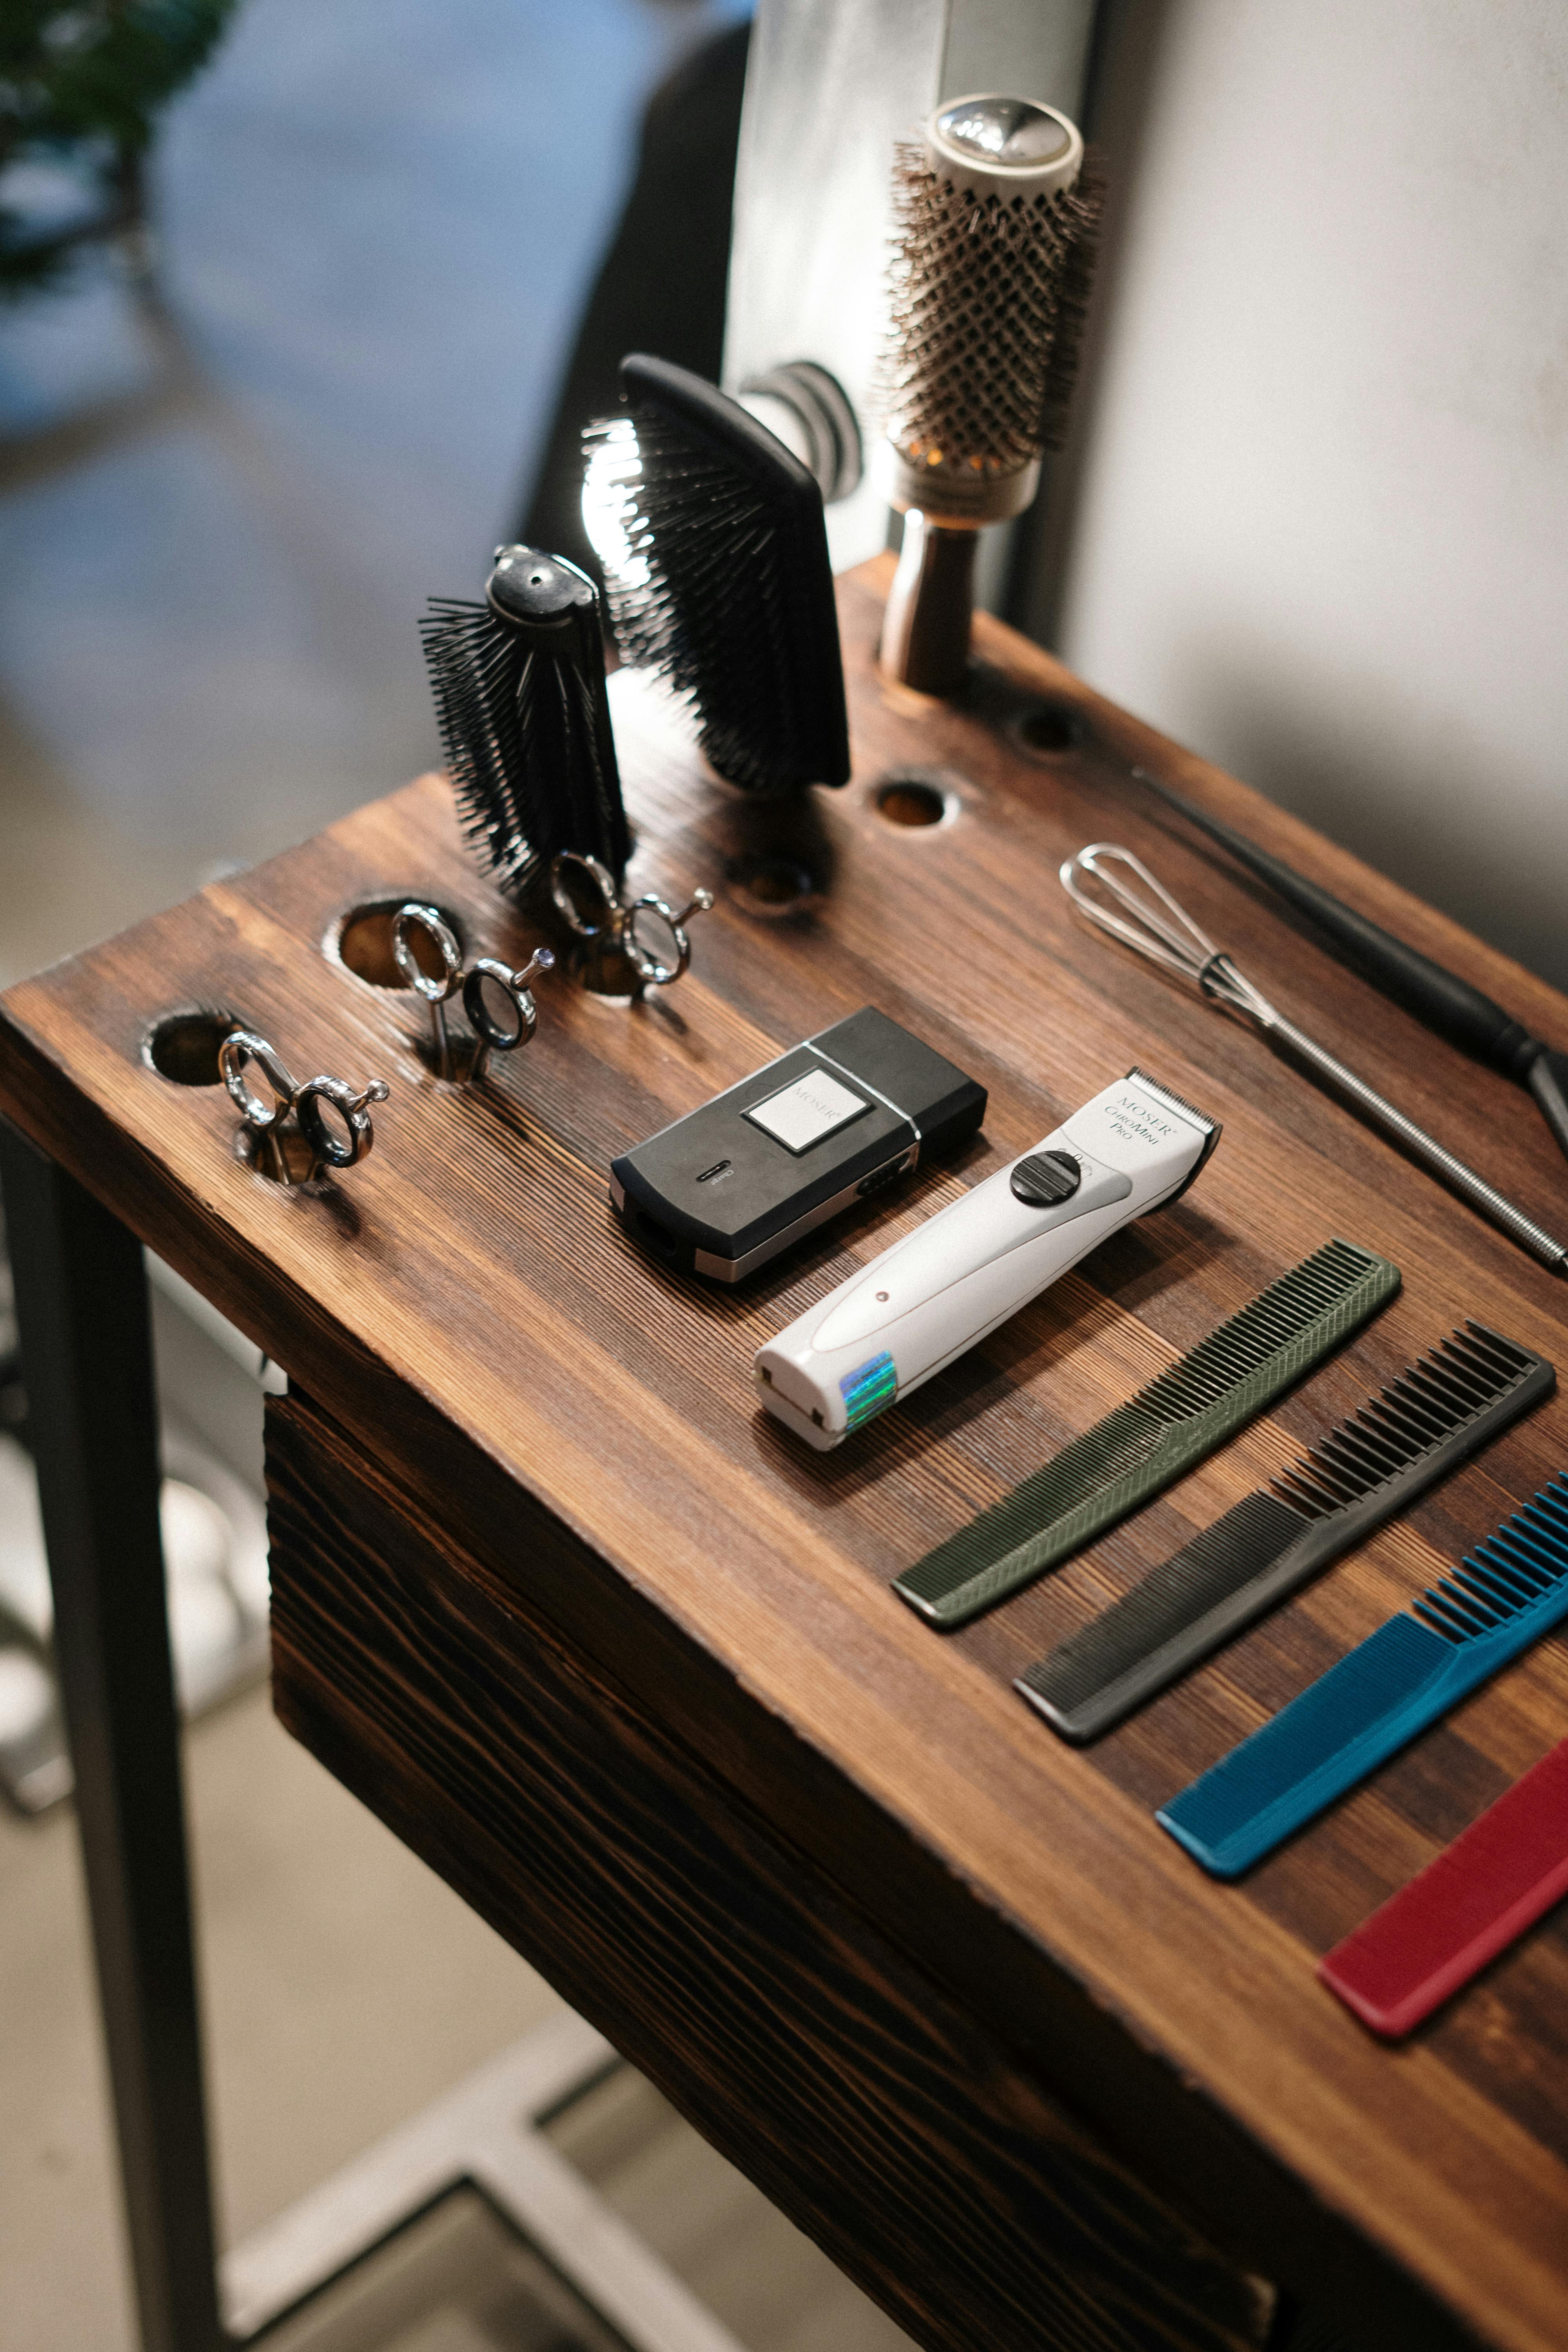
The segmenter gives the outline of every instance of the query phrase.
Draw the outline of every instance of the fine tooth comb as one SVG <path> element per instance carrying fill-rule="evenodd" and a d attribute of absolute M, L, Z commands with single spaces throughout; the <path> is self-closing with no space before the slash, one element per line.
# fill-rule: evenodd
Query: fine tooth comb
<path fill-rule="evenodd" d="M 1097 1738 L 1413 1502 L 1554 1388 L 1556 1373 L 1549 1361 L 1470 1320 L 1335 1427 L 1265 1489 L 1244 1499 L 1076 1634 L 1024 1673 L 1015 1685 L 1061 1736 L 1077 1743 Z"/>
<path fill-rule="evenodd" d="M 1070 1555 L 1187 1472 L 1355 1331 L 1398 1290 L 1402 1276 L 1390 1260 L 1336 1238 L 1277 1280 L 1175 1364 L 893 1581 L 895 1591 L 920 1613 L 944 1629 L 962 1624 Z"/>
<path fill-rule="evenodd" d="M 1568 1613 L 1568 1479 L 1559 1475 L 1465 1558 L 1459 1567 L 1385 1623 L 1158 1812 L 1157 1819 L 1210 1873 L 1228 1879 L 1250 1866 L 1348 1790 Z"/>
<path fill-rule="evenodd" d="M 1568 1740 L 1563 1740 L 1320 1964 L 1318 1975 L 1374 2032 L 1394 2039 L 1409 2032 L 1568 1893 Z"/>

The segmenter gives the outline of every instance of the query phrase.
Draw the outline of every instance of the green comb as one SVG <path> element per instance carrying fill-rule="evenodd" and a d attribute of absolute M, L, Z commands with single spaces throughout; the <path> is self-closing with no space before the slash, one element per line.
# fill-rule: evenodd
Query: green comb
<path fill-rule="evenodd" d="M 945 1629 L 963 1623 L 1074 1553 L 1185 1474 L 1337 1348 L 1399 1290 L 1402 1275 L 1390 1260 L 1336 1238 L 1280 1277 L 1172 1367 L 893 1581 L 893 1590 L 928 1621 Z"/>

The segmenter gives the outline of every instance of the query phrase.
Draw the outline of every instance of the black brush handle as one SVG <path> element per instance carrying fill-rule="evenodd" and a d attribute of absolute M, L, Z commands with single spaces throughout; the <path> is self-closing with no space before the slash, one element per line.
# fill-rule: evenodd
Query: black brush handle
<path fill-rule="evenodd" d="M 1530 1066 L 1526 1081 L 1548 1125 L 1564 1155 L 1568 1157 L 1568 1055 L 1543 1046 Z"/>
<path fill-rule="evenodd" d="M 1427 1024 L 1516 1082 L 1531 1085 L 1532 1066 L 1548 1050 L 1510 1014 L 1479 991 L 1394 936 L 1139 767 L 1132 774 L 1347 950 L 1391 997 L 1405 1005 Z M 1563 1124 L 1542 1100 L 1542 1108 L 1563 1150 L 1568 1153 L 1568 1056 L 1558 1056 L 1560 1083 L 1557 1091 Z"/>

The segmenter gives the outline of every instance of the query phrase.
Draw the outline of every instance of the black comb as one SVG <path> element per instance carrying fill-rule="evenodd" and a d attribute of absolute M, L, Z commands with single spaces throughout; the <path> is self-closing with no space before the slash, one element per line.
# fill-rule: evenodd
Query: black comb
<path fill-rule="evenodd" d="M 1397 1514 L 1552 1390 L 1556 1373 L 1547 1360 L 1470 1320 L 1345 1419 L 1266 1488 L 1247 1497 L 1016 1681 L 1016 1687 L 1065 1738 L 1080 1743 L 1099 1737 Z"/>
<path fill-rule="evenodd" d="M 721 775 L 744 789 L 765 792 L 848 781 L 850 761 L 837 623 L 820 488 L 795 456 L 736 403 L 688 370 L 635 353 L 622 362 L 621 382 L 629 414 L 588 426 L 584 520 L 605 568 L 611 619 L 622 659 L 630 667 L 656 669 L 697 714 L 703 753 Z"/>
<path fill-rule="evenodd" d="M 1194 1466 L 1368 1319 L 1400 1287 L 1400 1272 L 1389 1260 L 1337 1238 L 1284 1275 L 1128 1402 L 1120 1406 L 1003 1499 L 894 1580 L 894 1591 L 927 1619 L 945 1628 L 963 1623 L 1073 1553 Z"/>

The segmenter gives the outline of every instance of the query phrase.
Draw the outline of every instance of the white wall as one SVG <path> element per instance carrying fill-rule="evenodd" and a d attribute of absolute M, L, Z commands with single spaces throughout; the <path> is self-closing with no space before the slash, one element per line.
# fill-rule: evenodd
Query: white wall
<path fill-rule="evenodd" d="M 1098 686 L 1311 820 L 1560 983 L 1568 983 L 1568 5 L 1546 0 L 1113 0 L 1103 61 L 1104 129 L 1123 182 L 1123 219 L 1110 273 L 1100 348 L 1082 391 L 1080 449 L 1054 488 L 1058 567 L 1037 612 L 1067 659 Z"/>

